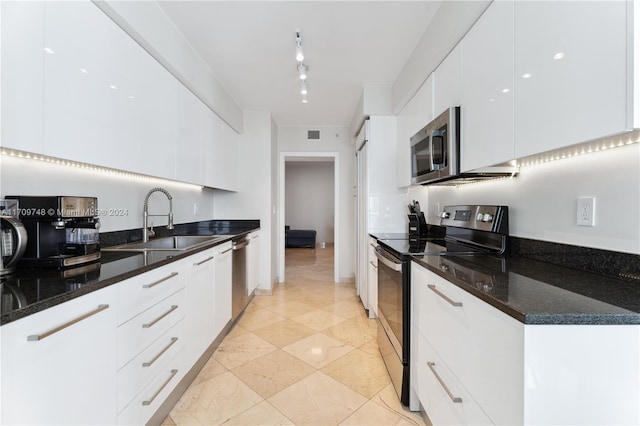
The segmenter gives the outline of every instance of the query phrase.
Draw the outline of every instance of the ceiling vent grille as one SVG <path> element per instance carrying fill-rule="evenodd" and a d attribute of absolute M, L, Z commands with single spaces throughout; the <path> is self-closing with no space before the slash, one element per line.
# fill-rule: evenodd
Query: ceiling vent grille
<path fill-rule="evenodd" d="M 320 132 L 320 130 L 314 130 L 311 129 L 307 130 L 307 141 L 320 141 L 321 137 Z"/>

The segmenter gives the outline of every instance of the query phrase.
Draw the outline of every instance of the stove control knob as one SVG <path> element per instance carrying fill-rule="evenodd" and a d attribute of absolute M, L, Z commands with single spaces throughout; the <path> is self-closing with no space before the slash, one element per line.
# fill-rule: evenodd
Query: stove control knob
<path fill-rule="evenodd" d="M 487 213 L 485 214 L 484 215 L 482 221 L 485 222 L 491 222 L 493 219 L 493 215 Z"/>
<path fill-rule="evenodd" d="M 484 216 L 482 213 L 478 213 L 477 218 L 476 216 L 476 221 L 482 221 Z"/>
<path fill-rule="evenodd" d="M 450 213 L 444 211 L 440 213 L 440 217 L 443 219 L 448 219 L 450 217 Z"/>

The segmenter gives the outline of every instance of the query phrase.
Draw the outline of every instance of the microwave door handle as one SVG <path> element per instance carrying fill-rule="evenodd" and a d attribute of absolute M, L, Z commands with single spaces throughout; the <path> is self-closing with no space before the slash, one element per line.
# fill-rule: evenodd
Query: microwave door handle
<path fill-rule="evenodd" d="M 444 137 L 443 132 L 439 130 L 431 131 L 430 140 L 430 146 L 431 168 L 433 170 L 437 170 L 441 169 L 444 165 Z M 434 147 L 437 142 L 441 146 L 439 151 L 441 156 L 438 162 L 434 161 L 435 157 L 434 152 Z"/>

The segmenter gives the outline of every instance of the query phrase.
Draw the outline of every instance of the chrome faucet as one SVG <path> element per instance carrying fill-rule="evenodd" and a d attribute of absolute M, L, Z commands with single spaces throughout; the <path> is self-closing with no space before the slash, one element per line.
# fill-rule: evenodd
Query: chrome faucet
<path fill-rule="evenodd" d="M 157 187 L 150 190 L 146 195 L 144 200 L 143 215 L 143 242 L 148 242 L 150 234 L 148 227 L 148 216 L 168 216 L 168 222 L 167 229 L 174 229 L 173 221 L 172 202 L 172 197 L 168 191 L 159 187 Z M 169 201 L 169 213 L 165 215 L 153 215 L 148 213 L 148 204 L 149 198 L 153 192 L 161 192 L 166 195 Z"/>

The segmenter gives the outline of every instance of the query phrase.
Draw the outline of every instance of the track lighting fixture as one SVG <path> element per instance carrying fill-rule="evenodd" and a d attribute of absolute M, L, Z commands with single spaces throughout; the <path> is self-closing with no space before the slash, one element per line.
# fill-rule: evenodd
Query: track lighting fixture
<path fill-rule="evenodd" d="M 296 32 L 296 60 L 301 63 L 304 59 L 304 54 L 302 49 L 300 32 Z"/>
<path fill-rule="evenodd" d="M 302 63 L 298 65 L 298 72 L 300 80 L 306 80 L 307 77 L 306 70 L 307 67 Z"/>
<path fill-rule="evenodd" d="M 303 94 L 302 101 L 302 103 L 306 103 L 308 102 L 307 98 L 307 94 Z"/>
<path fill-rule="evenodd" d="M 304 79 L 301 83 L 301 89 L 300 93 L 303 95 L 305 95 L 309 92 L 307 92 L 307 87 L 306 82 Z"/>

